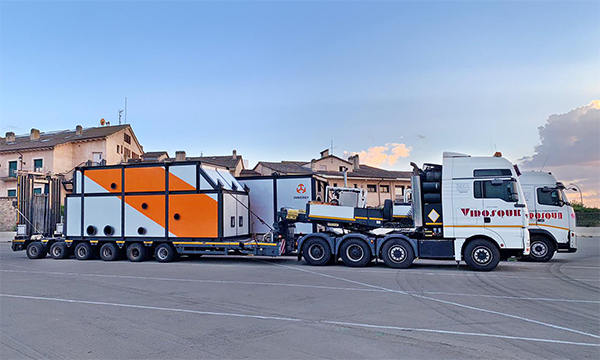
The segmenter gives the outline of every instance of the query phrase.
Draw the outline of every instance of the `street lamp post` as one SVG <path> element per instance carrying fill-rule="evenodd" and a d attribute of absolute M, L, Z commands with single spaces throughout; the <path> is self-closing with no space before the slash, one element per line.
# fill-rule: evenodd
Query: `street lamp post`
<path fill-rule="evenodd" d="M 570 183 L 570 185 L 572 185 L 576 187 L 577 188 L 576 191 L 579 191 L 581 204 L 582 206 L 584 205 L 583 200 L 582 192 L 580 186 L 577 185 L 573 183 Z M 573 190 L 575 190 L 574 188 Z"/>

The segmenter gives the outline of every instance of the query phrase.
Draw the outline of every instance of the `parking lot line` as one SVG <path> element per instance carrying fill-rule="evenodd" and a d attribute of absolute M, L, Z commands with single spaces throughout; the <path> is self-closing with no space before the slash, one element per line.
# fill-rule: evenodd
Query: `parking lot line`
<path fill-rule="evenodd" d="M 474 333 L 436 329 L 414 328 L 357 323 L 322 320 L 316 321 L 298 318 L 266 316 L 235 313 L 213 312 L 179 308 L 172 308 L 120 303 L 57 298 L 22 295 L 10 294 L 0 294 L 0 297 L 8 298 L 70 303 L 101 306 L 107 306 L 148 310 L 185 313 L 209 316 L 220 316 L 264 320 L 281 321 L 297 323 L 314 323 L 349 327 L 347 326 L 366 328 L 385 330 L 393 330 L 411 332 L 419 332 L 434 333 L 450 335 L 496 338 L 535 342 L 540 342 L 581 346 L 600 347 L 600 344 L 596 343 L 575 342 L 552 339 L 521 337 L 496 334 L 480 333 Z"/>

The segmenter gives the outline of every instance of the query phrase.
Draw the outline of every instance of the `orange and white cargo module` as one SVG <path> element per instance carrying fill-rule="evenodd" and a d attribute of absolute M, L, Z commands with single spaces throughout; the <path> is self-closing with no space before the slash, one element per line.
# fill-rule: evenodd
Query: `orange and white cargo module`
<path fill-rule="evenodd" d="M 164 261 L 160 255 L 168 256 L 168 261 L 179 254 L 225 254 L 232 249 L 260 255 L 278 255 L 277 243 L 261 243 L 250 241 L 249 224 L 250 215 L 248 189 L 243 187 L 227 170 L 193 161 L 126 164 L 122 165 L 81 167 L 76 170 L 73 181 L 74 193 L 67 196 L 65 209 L 66 221 L 65 242 L 68 247 L 80 243 L 95 245 L 110 243 L 117 245 L 104 247 L 118 252 L 123 248 L 127 248 L 127 256 L 130 260 L 140 261 L 154 252 L 158 261 Z M 76 258 L 85 257 L 84 251 L 80 255 L 75 248 Z M 131 244 L 136 244 L 135 249 L 129 250 Z M 95 252 L 89 245 L 85 250 Z M 157 247 L 166 250 L 161 253 Z M 136 255 L 143 257 L 138 260 Z"/>

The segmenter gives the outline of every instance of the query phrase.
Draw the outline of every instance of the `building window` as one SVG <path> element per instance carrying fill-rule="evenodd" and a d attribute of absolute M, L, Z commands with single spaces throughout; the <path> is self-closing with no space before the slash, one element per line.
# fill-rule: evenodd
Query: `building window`
<path fill-rule="evenodd" d="M 396 196 L 400 196 L 404 195 L 404 186 L 400 185 L 395 185 L 395 194 Z"/>
<path fill-rule="evenodd" d="M 354 184 L 354 188 L 358 188 L 358 184 Z"/>
<path fill-rule="evenodd" d="M 367 184 L 367 191 L 370 192 L 374 193 L 377 192 L 377 185 L 375 185 Z"/>
<path fill-rule="evenodd" d="M 131 157 L 131 151 L 127 148 L 123 149 L 125 150 L 125 158 L 127 159 Z"/>
<path fill-rule="evenodd" d="M 10 197 L 16 197 L 16 189 L 8 189 L 7 192 L 7 196 Z"/>
<path fill-rule="evenodd" d="M 132 158 L 135 159 L 139 159 L 139 155 L 134 152 L 132 152 Z"/>
<path fill-rule="evenodd" d="M 120 154 L 121 153 L 121 149 L 120 145 L 117 145 L 117 154 Z"/>
<path fill-rule="evenodd" d="M 42 188 L 34 188 L 33 193 L 36 194 L 42 194 Z"/>
<path fill-rule="evenodd" d="M 339 185 L 337 183 L 333 183 L 333 187 L 337 187 Z"/>
<path fill-rule="evenodd" d="M 131 144 L 131 136 L 127 134 L 124 134 L 124 140 L 127 144 Z"/>
<path fill-rule="evenodd" d="M 8 166 L 9 164 L 9 177 L 16 177 L 17 167 L 17 161 L 9 161 Z"/>
<path fill-rule="evenodd" d="M 381 185 L 380 188 L 381 193 L 388 193 L 390 192 L 390 188 L 389 185 Z"/>
<path fill-rule="evenodd" d="M 43 159 L 34 159 L 34 171 L 38 172 L 42 172 L 43 170 Z"/>

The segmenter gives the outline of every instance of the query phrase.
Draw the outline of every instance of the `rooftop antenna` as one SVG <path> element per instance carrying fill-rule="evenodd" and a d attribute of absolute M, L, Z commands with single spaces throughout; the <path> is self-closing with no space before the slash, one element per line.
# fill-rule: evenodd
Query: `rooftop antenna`
<path fill-rule="evenodd" d="M 549 157 L 549 155 L 547 155 L 546 159 L 543 164 L 541 170 L 540 168 L 540 172 L 542 172 L 544 167 L 545 167 L 545 165 Z"/>
<path fill-rule="evenodd" d="M 124 115 L 124 123 L 127 124 L 127 97 L 125 97 Z"/>
<path fill-rule="evenodd" d="M 335 147 L 336 148 L 335 146 L 334 148 L 333 140 L 331 140 L 331 145 L 330 149 L 331 151 L 331 155 L 333 155 L 333 151 Z"/>
<path fill-rule="evenodd" d="M 121 119 L 123 111 L 124 110 L 119 109 L 118 112 L 119 125 L 121 125 Z"/>

